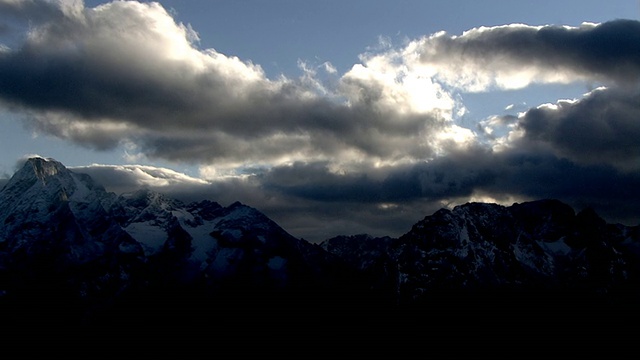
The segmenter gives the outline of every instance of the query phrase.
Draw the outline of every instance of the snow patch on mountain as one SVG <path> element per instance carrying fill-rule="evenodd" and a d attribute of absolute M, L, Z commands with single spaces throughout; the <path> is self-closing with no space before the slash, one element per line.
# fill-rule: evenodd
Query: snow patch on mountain
<path fill-rule="evenodd" d="M 143 246 L 144 250 L 145 256 L 151 256 L 161 251 L 167 239 L 167 235 L 166 230 L 157 225 L 153 220 L 143 222 L 139 222 L 131 223 L 124 228 L 124 230 Z"/>

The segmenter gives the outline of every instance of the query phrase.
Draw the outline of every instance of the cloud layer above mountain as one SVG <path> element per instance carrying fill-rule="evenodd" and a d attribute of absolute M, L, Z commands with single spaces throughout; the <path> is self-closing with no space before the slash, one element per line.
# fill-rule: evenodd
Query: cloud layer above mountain
<path fill-rule="evenodd" d="M 179 23 L 160 4 L 118 1 L 87 9 L 81 1 L 0 0 L 0 107 L 17 114 L 33 129 L 89 148 L 105 150 L 125 148 L 145 157 L 200 165 L 202 179 L 193 179 L 167 170 L 140 166 L 93 166 L 82 168 L 119 191 L 137 184 L 164 188 L 189 197 L 202 192 L 219 199 L 241 200 L 291 224 L 285 228 L 316 237 L 315 223 L 330 216 L 337 228 L 402 232 L 402 228 L 440 207 L 470 200 L 514 201 L 544 197 L 556 197 L 577 206 L 593 206 L 606 215 L 625 221 L 640 221 L 640 154 L 640 90 L 640 21 L 621 20 L 570 27 L 515 24 L 471 29 L 457 36 L 442 32 L 360 55 L 360 62 L 341 75 L 328 63 L 316 69 L 301 61 L 299 77 L 268 78 L 259 64 L 199 47 L 199 34 L 190 25 Z M 600 86 L 581 97 L 538 105 L 515 115 L 476 119 L 474 126 L 462 126 L 458 120 L 466 111 L 459 94 L 523 88 L 533 84 L 572 83 L 576 81 Z M 372 221 L 381 228 L 370 229 Z"/>

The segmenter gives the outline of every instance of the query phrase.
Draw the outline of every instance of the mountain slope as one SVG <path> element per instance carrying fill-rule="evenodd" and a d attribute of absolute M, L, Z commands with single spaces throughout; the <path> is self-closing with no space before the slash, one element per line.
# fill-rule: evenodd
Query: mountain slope
<path fill-rule="evenodd" d="M 34 293 L 39 293 L 42 299 L 48 298 L 52 301 L 67 302 L 88 302 L 96 295 L 103 297 L 113 296 L 126 287 L 133 268 L 140 262 L 141 248 L 108 214 L 100 201 L 108 195 L 103 188 L 95 183 L 88 176 L 71 172 L 60 163 L 51 159 L 33 158 L 28 160 L 0 192 L 0 268 L 3 276 L 1 285 L 6 297 L 16 297 L 20 301 Z"/>

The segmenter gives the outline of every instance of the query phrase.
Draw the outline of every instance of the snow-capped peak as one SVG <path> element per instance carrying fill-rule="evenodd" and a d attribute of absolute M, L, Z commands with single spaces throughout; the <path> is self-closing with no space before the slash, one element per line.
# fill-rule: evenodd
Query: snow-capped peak
<path fill-rule="evenodd" d="M 66 168 L 62 163 L 50 158 L 33 157 L 28 159 L 23 166 L 8 182 L 0 194 L 0 200 L 5 201 L 16 200 L 20 198 L 30 199 L 44 196 L 49 197 L 55 197 L 64 201 L 71 200 L 82 202 L 93 201 L 95 198 L 91 195 L 96 191 L 102 194 L 105 192 L 104 188 L 93 181 L 88 175 L 75 173 Z M 87 196 L 92 199 L 86 199 Z"/>

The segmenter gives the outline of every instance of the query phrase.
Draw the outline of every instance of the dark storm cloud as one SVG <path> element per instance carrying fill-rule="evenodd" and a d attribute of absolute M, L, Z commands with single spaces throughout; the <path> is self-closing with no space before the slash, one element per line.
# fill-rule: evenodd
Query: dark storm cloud
<path fill-rule="evenodd" d="M 326 163 L 297 163 L 287 166 L 275 167 L 262 176 L 262 182 L 267 189 L 273 190 L 297 197 L 313 200 L 324 201 L 342 201 L 373 202 L 382 201 L 381 184 L 365 174 L 345 174 L 341 175 L 331 172 Z"/>
<path fill-rule="evenodd" d="M 384 178 L 376 179 L 362 175 L 341 175 L 333 174 L 321 165 L 288 167 L 272 169 L 262 181 L 267 188 L 292 196 L 320 202 L 345 202 L 376 205 L 385 204 L 405 204 L 409 202 L 421 202 L 444 205 L 474 198 L 486 198 L 502 201 L 506 199 L 526 199 L 557 198 L 576 207 L 592 206 L 613 221 L 623 221 L 640 222 L 640 211 L 636 204 L 640 201 L 640 171 L 622 171 L 612 166 L 600 164 L 581 164 L 540 151 L 525 151 L 519 149 L 497 152 L 480 149 L 474 151 L 453 153 L 446 157 L 408 167 L 388 169 L 388 173 Z"/>
<path fill-rule="evenodd" d="M 344 176 L 333 174 L 321 167 L 315 166 L 310 169 L 273 169 L 264 182 L 273 187 L 277 184 L 279 191 L 314 200 L 346 200 L 362 202 L 399 202 L 407 200 L 444 201 L 448 199 L 467 197 L 476 192 L 500 197 L 501 193 L 528 198 L 550 197 L 567 199 L 573 201 L 580 199 L 623 201 L 631 198 L 640 200 L 640 177 L 638 172 L 623 172 L 607 165 L 582 165 L 548 154 L 516 151 L 495 153 L 479 150 L 475 152 L 455 154 L 429 162 L 399 169 L 392 169 L 384 179 L 377 180 L 362 176 Z M 300 184 L 286 185 L 287 181 Z M 301 177 L 311 177 L 305 181 Z"/>
<path fill-rule="evenodd" d="M 637 206 L 640 199 L 640 171 L 621 171 L 611 166 L 599 164 L 595 165 L 579 164 L 564 158 L 559 158 L 551 154 L 536 153 L 526 154 L 511 153 L 499 157 L 502 172 L 496 183 L 486 190 L 491 193 L 505 193 L 518 194 L 527 199 L 553 198 L 559 199 L 570 204 L 577 210 L 587 207 L 591 207 L 610 222 L 623 222 L 629 225 L 635 225 L 640 224 L 640 211 Z"/>
<path fill-rule="evenodd" d="M 556 157 L 550 154 L 508 154 L 497 157 L 502 175 L 494 185 L 486 190 L 493 191 L 516 192 L 532 198 L 538 198 L 549 197 L 566 199 L 573 202 L 583 199 L 587 201 L 600 201 L 623 202 L 640 200 L 640 172 L 623 172 L 606 165 L 583 165 L 572 162 L 566 159 Z"/>
<path fill-rule="evenodd" d="M 508 88 L 516 88 L 525 86 L 532 82 L 570 82 L 579 78 L 630 85 L 634 85 L 640 77 L 640 21 L 620 19 L 598 24 L 584 24 L 579 27 L 553 26 L 531 26 L 518 24 L 502 26 L 476 28 L 465 32 L 458 37 L 440 33 L 417 41 L 407 48 L 418 53 L 416 62 L 437 66 L 443 79 L 457 85 L 480 91 L 492 85 Z"/>
<path fill-rule="evenodd" d="M 614 88 L 612 89 L 598 89 L 575 101 L 563 101 L 530 109 L 521 116 L 517 124 L 518 128 L 524 132 L 522 138 L 513 145 L 518 147 L 548 145 L 560 156 L 569 158 L 582 163 L 595 164 L 612 164 L 622 168 L 640 170 L 640 96 L 638 92 Z"/>
<path fill-rule="evenodd" d="M 492 183 L 498 174 L 488 166 L 478 166 L 479 162 L 486 162 L 483 155 L 474 156 L 474 151 L 459 154 L 457 160 L 452 156 L 439 158 L 431 161 L 412 165 L 401 165 L 389 167 L 374 176 L 364 173 L 335 174 L 324 163 L 306 164 L 301 163 L 288 166 L 275 167 L 263 175 L 262 181 L 265 187 L 299 197 L 320 201 L 345 201 L 374 203 L 393 203 L 421 199 L 428 201 L 438 201 L 470 195 L 481 186 Z M 484 149 L 477 148 L 478 152 L 487 153 Z"/>

